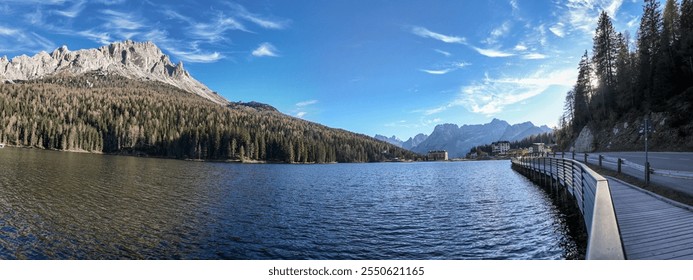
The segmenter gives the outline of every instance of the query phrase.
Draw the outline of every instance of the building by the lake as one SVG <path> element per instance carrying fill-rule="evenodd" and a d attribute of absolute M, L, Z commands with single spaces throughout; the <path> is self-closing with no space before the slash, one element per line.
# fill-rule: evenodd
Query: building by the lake
<path fill-rule="evenodd" d="M 448 159 L 448 152 L 444 150 L 434 150 L 428 152 L 428 160 L 431 161 L 447 161 Z"/>
<path fill-rule="evenodd" d="M 507 154 L 510 149 L 510 142 L 508 141 L 500 141 L 496 142 L 492 142 L 492 154 L 495 155 L 503 155 Z"/>

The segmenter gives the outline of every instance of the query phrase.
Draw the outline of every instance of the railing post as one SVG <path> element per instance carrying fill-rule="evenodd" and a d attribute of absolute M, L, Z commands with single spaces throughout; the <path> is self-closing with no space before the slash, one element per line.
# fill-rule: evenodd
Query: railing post
<path fill-rule="evenodd" d="M 622 159 L 620 158 L 618 158 L 617 163 L 617 173 L 619 174 L 621 173 Z"/>
<path fill-rule="evenodd" d="M 600 153 L 599 158 L 599 166 L 602 167 L 602 161 L 603 157 Z"/>
<path fill-rule="evenodd" d="M 561 158 L 564 158 L 565 154 L 565 153 L 563 150 L 561 153 Z"/>
<path fill-rule="evenodd" d="M 587 159 L 588 155 L 587 153 L 584 153 L 584 163 L 587 163 Z"/>
<path fill-rule="evenodd" d="M 575 153 L 573 150 L 572 154 L 572 158 L 574 161 L 575 157 Z"/>

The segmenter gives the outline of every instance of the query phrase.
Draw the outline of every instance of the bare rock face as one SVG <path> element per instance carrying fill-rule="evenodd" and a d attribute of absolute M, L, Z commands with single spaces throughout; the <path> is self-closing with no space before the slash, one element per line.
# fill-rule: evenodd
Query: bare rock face
<path fill-rule="evenodd" d="M 64 45 L 51 53 L 41 52 L 32 57 L 22 55 L 9 60 L 5 57 L 0 57 L 0 82 L 11 82 L 15 80 L 27 80 L 38 79 L 59 74 L 78 75 L 93 71 L 98 71 L 108 74 L 115 74 L 130 78 L 163 82 L 198 95 L 219 104 L 225 105 L 229 102 L 192 77 L 183 67 L 183 63 L 173 64 L 168 57 L 154 44 L 150 42 L 134 42 L 129 40 L 115 43 L 95 49 L 87 49 L 75 51 L 71 51 Z"/>
<path fill-rule="evenodd" d="M 595 149 L 594 145 L 595 141 L 594 135 L 588 126 L 585 126 L 581 131 L 578 137 L 575 141 L 574 146 L 574 151 L 579 153 L 588 152 L 593 152 Z"/>

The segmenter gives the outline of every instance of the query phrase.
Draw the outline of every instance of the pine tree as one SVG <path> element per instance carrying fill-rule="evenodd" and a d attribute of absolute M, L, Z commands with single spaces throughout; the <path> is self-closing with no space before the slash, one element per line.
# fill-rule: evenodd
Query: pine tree
<path fill-rule="evenodd" d="M 678 80 L 678 88 L 685 90 L 693 86 L 693 0 L 683 0 L 680 9 L 680 31 L 681 37 L 679 41 L 679 55 L 681 59 L 681 76 Z"/>
<path fill-rule="evenodd" d="M 572 122 L 572 126 L 574 134 L 577 135 L 590 120 L 590 114 L 588 105 L 589 99 L 592 93 L 591 70 L 590 59 L 586 50 L 579 64 L 577 81 L 573 89 L 574 98 L 573 96 L 574 106 L 573 105 L 574 117 Z"/>
<path fill-rule="evenodd" d="M 616 69 L 615 62 L 617 55 L 617 44 L 618 38 L 610 18 L 606 12 L 602 11 L 599 18 L 593 41 L 593 64 L 596 75 L 599 80 L 599 86 L 603 91 L 608 92 L 613 91 L 613 87 L 615 86 L 615 77 Z"/>
<path fill-rule="evenodd" d="M 636 103 L 634 91 L 635 91 L 634 83 L 635 84 L 636 69 L 634 69 L 634 58 L 635 54 L 630 51 L 629 45 L 629 36 L 627 32 L 623 33 L 619 33 L 617 37 L 617 49 L 618 49 L 616 61 L 616 77 L 615 98 L 617 113 L 621 115 L 627 112 L 635 107 Z"/>
<path fill-rule="evenodd" d="M 656 92 L 654 85 L 655 70 L 657 66 L 660 52 L 660 35 L 662 28 L 662 22 L 660 9 L 658 0 L 645 0 L 640 26 L 638 32 L 638 53 L 639 61 L 638 98 L 643 101 L 643 108 L 648 111 L 652 111 L 653 100 L 656 96 Z"/>

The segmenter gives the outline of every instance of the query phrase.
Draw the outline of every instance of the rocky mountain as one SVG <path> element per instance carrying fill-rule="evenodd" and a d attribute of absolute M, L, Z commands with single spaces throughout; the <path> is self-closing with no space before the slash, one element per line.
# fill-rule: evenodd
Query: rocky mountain
<path fill-rule="evenodd" d="M 71 51 L 64 45 L 51 53 L 41 52 L 31 57 L 23 55 L 8 60 L 6 56 L 0 57 L 0 82 L 9 83 L 19 80 L 36 80 L 50 77 L 69 76 L 76 76 L 87 73 L 98 72 L 105 74 L 113 74 L 132 79 L 161 82 L 198 95 L 219 104 L 228 104 L 228 101 L 192 77 L 184 68 L 182 61 L 175 65 L 153 42 L 135 42 L 128 40 L 93 49 Z"/>
<path fill-rule="evenodd" d="M 517 141 L 532 135 L 538 134 L 551 131 L 552 130 L 545 126 L 538 127 L 529 122 L 519 124 L 511 125 L 505 121 L 494 119 L 489 123 L 476 125 L 465 125 L 459 126 L 455 124 L 444 124 L 436 126 L 433 132 L 426 139 L 418 145 L 412 148 L 412 151 L 422 154 L 426 153 L 430 150 L 447 150 L 451 158 L 462 157 L 473 147 L 503 140 L 512 141 Z"/>
<path fill-rule="evenodd" d="M 428 135 L 421 133 L 413 137 L 411 137 L 406 141 L 402 144 L 402 147 L 408 150 L 411 150 L 418 145 L 423 142 L 428 138 Z"/>
<path fill-rule="evenodd" d="M 375 139 L 389 143 L 399 147 L 402 147 L 403 143 L 403 141 L 399 139 L 395 136 L 393 134 L 393 136 L 388 138 L 388 137 L 378 134 L 377 133 L 374 137 Z"/>

